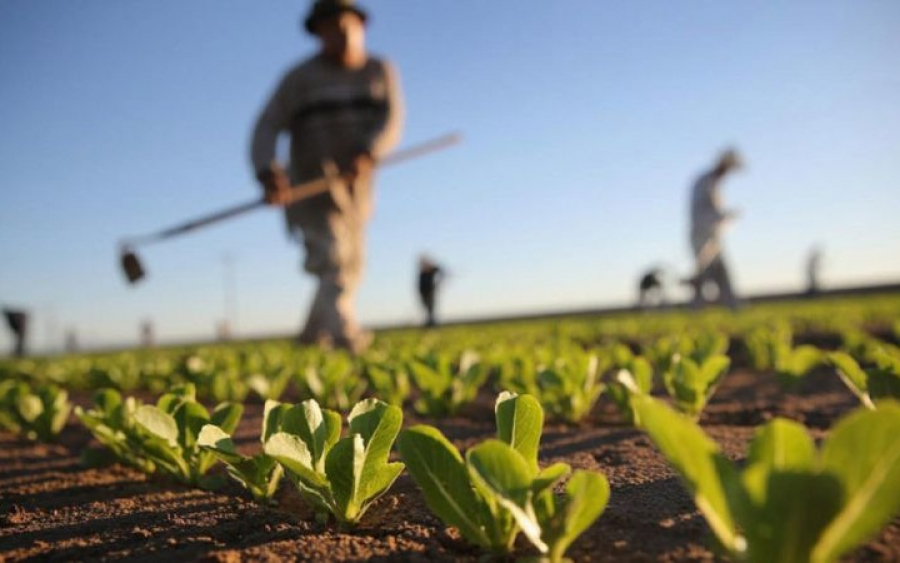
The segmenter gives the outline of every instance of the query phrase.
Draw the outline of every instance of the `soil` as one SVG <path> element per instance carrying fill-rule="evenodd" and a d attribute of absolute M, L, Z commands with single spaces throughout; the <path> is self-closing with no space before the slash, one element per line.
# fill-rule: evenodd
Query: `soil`
<path fill-rule="evenodd" d="M 315 522 L 288 483 L 283 483 L 276 508 L 258 506 L 235 482 L 214 493 L 193 489 L 117 465 L 99 470 L 80 467 L 79 453 L 93 442 L 89 432 L 73 420 L 55 445 L 34 444 L 0 433 L 0 562 L 35 560 L 48 561 L 246 561 L 478 561 L 482 554 L 431 515 L 411 478 L 405 473 L 352 532 Z M 613 490 L 606 512 L 571 546 L 568 555 L 577 562 L 709 562 L 725 560 L 710 549 L 710 530 L 666 462 L 645 435 L 622 424 L 612 404 L 603 398 L 588 421 L 578 426 L 546 424 L 541 447 L 542 465 L 562 460 L 577 468 L 601 470 L 609 479 Z M 805 423 L 819 439 L 837 419 L 859 405 L 830 370 L 817 371 L 787 391 L 774 376 L 738 370 L 728 376 L 702 417 L 702 425 L 732 459 L 742 459 L 754 427 L 777 415 Z M 494 434 L 492 392 L 486 391 L 459 417 L 435 421 L 407 415 L 406 424 L 425 422 L 436 424 L 462 450 Z M 900 562 L 900 522 L 898 518 L 867 544 L 844 559 L 855 562 Z M 237 435 L 238 446 L 248 454 L 257 448 L 262 404 L 249 404 Z M 517 547 L 517 555 L 534 554 L 524 540 Z M 88 403 L 87 395 L 75 397 L 75 403 Z"/>

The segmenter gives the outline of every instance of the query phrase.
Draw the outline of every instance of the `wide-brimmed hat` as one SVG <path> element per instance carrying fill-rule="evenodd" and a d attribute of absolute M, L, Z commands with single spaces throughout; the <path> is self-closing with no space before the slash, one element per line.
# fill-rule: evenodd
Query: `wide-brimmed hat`
<path fill-rule="evenodd" d="M 364 23 L 368 21 L 368 14 L 362 9 L 357 6 L 354 0 L 316 0 L 313 4 L 308 15 L 304 18 L 304 26 L 307 32 L 311 34 L 315 34 L 315 26 L 322 20 L 334 16 L 343 12 L 348 11 L 355 13 Z"/>

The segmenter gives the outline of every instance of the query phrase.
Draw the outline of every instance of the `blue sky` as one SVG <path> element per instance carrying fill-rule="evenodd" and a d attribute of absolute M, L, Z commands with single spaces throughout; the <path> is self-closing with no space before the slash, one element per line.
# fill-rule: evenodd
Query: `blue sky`
<path fill-rule="evenodd" d="M 380 173 L 376 214 L 368 230 L 368 269 L 359 300 L 360 317 L 370 325 L 419 320 L 413 287 L 416 256 L 426 250 L 451 270 L 440 307 L 447 318 L 620 304 L 632 300 L 637 276 L 649 265 L 662 262 L 678 273 L 688 272 L 687 195 L 691 182 L 726 144 L 739 147 L 749 166 L 725 184 L 723 196 L 743 217 L 727 235 L 726 247 L 737 289 L 742 292 L 802 288 L 804 258 L 815 243 L 824 248 L 823 282 L 830 286 L 900 279 L 900 74 L 895 71 L 900 45 L 900 4 L 893 0 L 754 2 L 643 0 L 639 2 L 504 0 L 490 2 L 370 0 L 370 49 L 397 62 L 407 99 L 406 145 L 454 130 L 465 134 L 463 146 Z M 117 267 L 116 244 L 124 236 L 142 234 L 257 195 L 246 152 L 254 117 L 281 73 L 316 47 L 297 27 L 305 1 L 184 0 L 2 0 L 0 12 L 0 303 L 30 308 L 35 315 L 33 343 L 37 349 L 60 347 L 66 330 L 75 329 L 83 347 L 137 342 L 140 320 L 152 318 L 159 339 L 208 338 L 224 312 L 224 255 L 233 257 L 239 335 L 297 331 L 315 284 L 299 272 L 300 250 L 286 239 L 278 212 L 266 210 L 140 251 L 150 276 L 140 287 L 126 286 Z"/>

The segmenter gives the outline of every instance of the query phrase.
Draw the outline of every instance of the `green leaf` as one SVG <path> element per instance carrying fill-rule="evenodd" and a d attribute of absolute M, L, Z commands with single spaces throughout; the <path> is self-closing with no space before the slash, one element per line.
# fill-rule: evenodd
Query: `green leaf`
<path fill-rule="evenodd" d="M 793 563 L 810 561 L 810 553 L 822 531 L 838 510 L 841 502 L 841 490 L 839 482 L 833 476 L 767 466 L 764 462 L 747 467 L 741 476 L 743 496 L 733 496 L 736 516 L 747 541 L 746 559 L 753 563 Z"/>
<path fill-rule="evenodd" d="M 264 445 L 264 452 L 278 461 L 291 473 L 304 482 L 310 487 L 317 488 L 327 487 L 327 482 L 323 474 L 316 471 L 313 466 L 312 456 L 305 442 L 298 437 L 284 432 L 276 432 Z"/>
<path fill-rule="evenodd" d="M 826 358 L 836 369 L 839 376 L 850 389 L 867 408 L 874 409 L 874 405 L 870 397 L 868 387 L 868 378 L 866 374 L 855 360 L 850 355 L 839 351 L 827 353 Z"/>
<path fill-rule="evenodd" d="M 243 414 L 244 408 L 243 404 L 231 403 L 226 402 L 216 406 L 209 418 L 211 424 L 218 426 L 226 433 L 231 434 L 235 431 Z"/>
<path fill-rule="evenodd" d="M 732 465 L 720 452 L 718 446 L 707 437 L 696 423 L 673 411 L 662 403 L 648 396 L 634 396 L 633 401 L 643 426 L 661 451 L 680 475 L 685 485 L 694 498 L 695 503 L 706 518 L 712 530 L 725 548 L 733 552 L 739 552 L 742 547 L 727 500 L 726 491 L 736 486 L 738 478 Z"/>
<path fill-rule="evenodd" d="M 236 464 L 246 459 L 237 452 L 234 444 L 230 436 L 217 426 L 210 424 L 206 424 L 202 429 L 197 440 L 197 445 L 202 448 L 206 448 L 212 450 L 219 459 L 226 463 Z"/>
<path fill-rule="evenodd" d="M 135 413 L 135 420 L 141 427 L 152 435 L 159 437 L 171 447 L 177 447 L 179 434 L 178 430 L 178 426 L 174 418 L 157 407 L 150 405 L 143 405 L 138 407 Z"/>
<path fill-rule="evenodd" d="M 513 393 L 503 392 L 498 397 L 495 407 L 495 413 L 498 439 L 508 444 L 524 458 L 533 474 L 538 473 L 538 450 L 543 424 L 543 411 L 538 401 L 530 395 L 517 395 Z"/>
<path fill-rule="evenodd" d="M 401 432 L 398 439 L 398 446 L 401 456 L 414 480 L 423 491 L 427 505 L 444 523 L 457 528 L 468 541 L 486 547 L 491 547 L 491 543 L 485 531 L 483 521 L 486 510 L 473 489 L 468 471 L 457 449 L 434 426 L 418 425 Z"/>
<path fill-rule="evenodd" d="M 813 553 L 812 563 L 825 563 L 837 560 L 840 556 L 878 532 L 900 509 L 900 403 L 893 401 L 877 402 L 878 411 L 857 411 L 838 422 L 825 442 L 821 454 L 822 471 L 837 477 L 843 486 L 845 500 L 840 512 L 822 536 Z"/>
<path fill-rule="evenodd" d="M 361 435 L 365 445 L 365 456 L 360 479 L 359 499 L 362 507 L 388 489 L 402 470 L 402 464 L 386 465 L 395 439 L 402 425 L 403 414 L 401 409 L 375 399 L 368 399 L 357 404 L 348 417 L 350 433 Z"/>
<path fill-rule="evenodd" d="M 32 423 L 36 421 L 44 412 L 44 405 L 38 396 L 27 392 L 17 399 L 17 407 L 20 415 L 25 422 Z"/>
<path fill-rule="evenodd" d="M 359 493 L 361 487 L 360 483 L 366 456 L 363 439 L 360 434 L 354 434 L 338 441 L 329 452 L 325 460 L 325 470 L 335 502 L 335 515 L 340 522 L 355 523 L 362 514 L 362 504 Z"/>
<path fill-rule="evenodd" d="M 603 474 L 580 470 L 575 472 L 565 487 L 565 497 L 560 507 L 549 521 L 541 521 L 542 536 L 549 548 L 549 555 L 552 562 L 562 561 L 565 552 L 575 539 L 583 533 L 605 510 L 610 494 L 609 483 Z"/>
<path fill-rule="evenodd" d="M 467 452 L 466 461 L 473 479 L 492 495 L 495 502 L 509 512 L 532 543 L 542 552 L 546 552 L 548 548 L 541 539 L 541 530 L 531 503 L 532 472 L 526 460 L 514 449 L 506 443 L 495 439 L 489 439 L 479 444 Z"/>
<path fill-rule="evenodd" d="M 770 470 L 806 472 L 813 471 L 816 455 L 815 446 L 804 426 L 798 423 L 783 419 L 776 419 L 756 430 L 754 438 L 750 445 L 748 457 L 748 464 L 761 464 Z"/>

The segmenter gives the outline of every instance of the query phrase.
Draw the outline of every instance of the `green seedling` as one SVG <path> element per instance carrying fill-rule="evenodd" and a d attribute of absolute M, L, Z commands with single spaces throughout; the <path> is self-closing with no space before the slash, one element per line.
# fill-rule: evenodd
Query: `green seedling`
<path fill-rule="evenodd" d="M 601 375 L 610 362 L 610 358 L 603 356 L 603 366 L 597 353 L 588 353 L 578 350 L 571 350 L 564 356 L 557 358 L 553 363 L 538 370 L 537 378 L 538 396 L 540 403 L 552 418 L 577 423 L 589 415 L 594 405 L 606 389 L 606 385 L 601 382 Z"/>
<path fill-rule="evenodd" d="M 850 355 L 841 351 L 828 353 L 826 357 L 827 361 L 836 368 L 838 375 L 847 386 L 859 399 L 863 405 L 870 409 L 876 409 L 876 400 L 886 398 L 900 399 L 900 359 L 882 350 L 875 350 L 870 352 L 876 363 L 871 367 L 863 367 Z"/>
<path fill-rule="evenodd" d="M 181 482 L 206 488 L 213 488 L 219 484 L 215 478 L 207 478 L 206 474 L 216 460 L 215 455 L 207 449 L 201 448 L 197 440 L 201 430 L 207 424 L 216 425 L 227 433 L 233 432 L 237 426 L 243 411 L 243 405 L 222 402 L 211 413 L 195 399 L 195 389 L 191 383 L 176 388 L 171 392 L 161 396 L 156 405 L 142 405 L 137 407 L 133 414 L 135 425 L 140 435 L 138 443 L 141 456 L 151 460 L 157 470 Z"/>
<path fill-rule="evenodd" d="M 115 459 L 149 474 L 155 472 L 155 464 L 144 452 L 142 446 L 144 439 L 136 424 L 134 414 L 141 404 L 132 397 L 123 398 L 116 389 L 104 389 L 94 393 L 94 408 L 86 411 L 79 406 L 75 406 L 75 414 L 84 425 L 107 450 L 112 453 Z M 85 465 L 94 466 L 105 464 L 109 459 L 100 451 L 88 449 L 82 453 L 82 461 Z"/>
<path fill-rule="evenodd" d="M 309 400 L 289 408 L 280 415 L 280 431 L 273 434 L 265 441 L 264 452 L 279 462 L 299 489 L 301 496 L 315 508 L 317 519 L 324 521 L 331 515 L 342 525 L 355 525 L 374 502 L 389 489 L 404 468 L 404 463 L 389 462 L 390 450 L 402 424 L 402 409 L 375 399 L 367 399 L 356 404 L 348 416 L 349 435 L 340 439 L 341 421 L 338 412 L 320 408 L 316 400 Z"/>
<path fill-rule="evenodd" d="M 624 353 L 625 349 L 618 349 L 616 364 L 620 369 L 616 372 L 614 377 L 607 386 L 610 395 L 622 415 L 625 422 L 635 426 L 639 426 L 639 418 L 631 402 L 632 393 L 650 394 L 653 388 L 654 379 L 652 364 L 645 358 L 628 353 Z"/>
<path fill-rule="evenodd" d="M 735 560 L 753 563 L 831 563 L 878 532 L 900 509 L 900 403 L 888 401 L 879 404 L 879 411 L 858 410 L 837 423 L 818 451 L 803 425 L 783 419 L 777 419 L 757 429 L 745 464 L 740 468 L 727 459 L 696 423 L 648 396 L 639 396 L 634 399 L 644 428 L 677 472 L 718 540 Z"/>
<path fill-rule="evenodd" d="M 516 537 L 521 530 L 546 561 L 554 562 L 562 561 L 565 550 L 604 511 L 609 495 L 609 486 L 603 474 L 577 470 L 563 489 L 562 497 L 555 495 L 552 489 L 572 471 L 567 464 L 558 463 L 541 470 L 538 464 L 538 451 L 543 422 L 543 412 L 537 400 L 530 396 L 503 392 L 496 402 L 497 439 L 488 439 L 469 450 L 465 457 L 433 426 L 419 425 L 403 431 L 398 440 L 398 448 L 414 479 L 423 492 L 429 508 L 448 525 L 457 528 L 466 540 L 494 553 L 506 554 L 512 552 Z"/>
<path fill-rule="evenodd" d="M 64 427 L 72 408 L 66 391 L 52 384 L 41 385 L 34 389 L 26 383 L 9 380 L 0 383 L 0 426 L 27 439 L 48 442 L 54 441 Z"/>
<path fill-rule="evenodd" d="M 413 406 L 418 413 L 430 416 L 446 416 L 456 414 L 462 406 L 472 401 L 488 378 L 489 372 L 480 361 L 479 356 L 471 351 L 464 351 L 455 362 L 454 357 L 448 354 L 432 354 L 412 360 L 408 365 L 415 386 L 419 391 L 419 396 Z"/>
<path fill-rule="evenodd" d="M 238 453 L 230 435 L 217 425 L 207 424 L 202 428 L 197 440 L 198 446 L 208 451 L 225 464 L 229 475 L 244 486 L 251 494 L 255 500 L 263 504 L 270 503 L 276 492 L 284 471 L 277 460 L 263 452 L 249 457 Z M 284 405 L 270 400 L 265 403 L 262 429 L 260 439 L 263 445 L 281 428 L 284 417 L 290 409 L 290 405 Z"/>
<path fill-rule="evenodd" d="M 730 357 L 723 355 L 713 355 L 708 357 L 700 363 L 690 358 L 677 355 L 673 357 L 671 368 L 664 376 L 664 383 L 678 410 L 697 420 L 727 371 L 730 365 Z"/>

